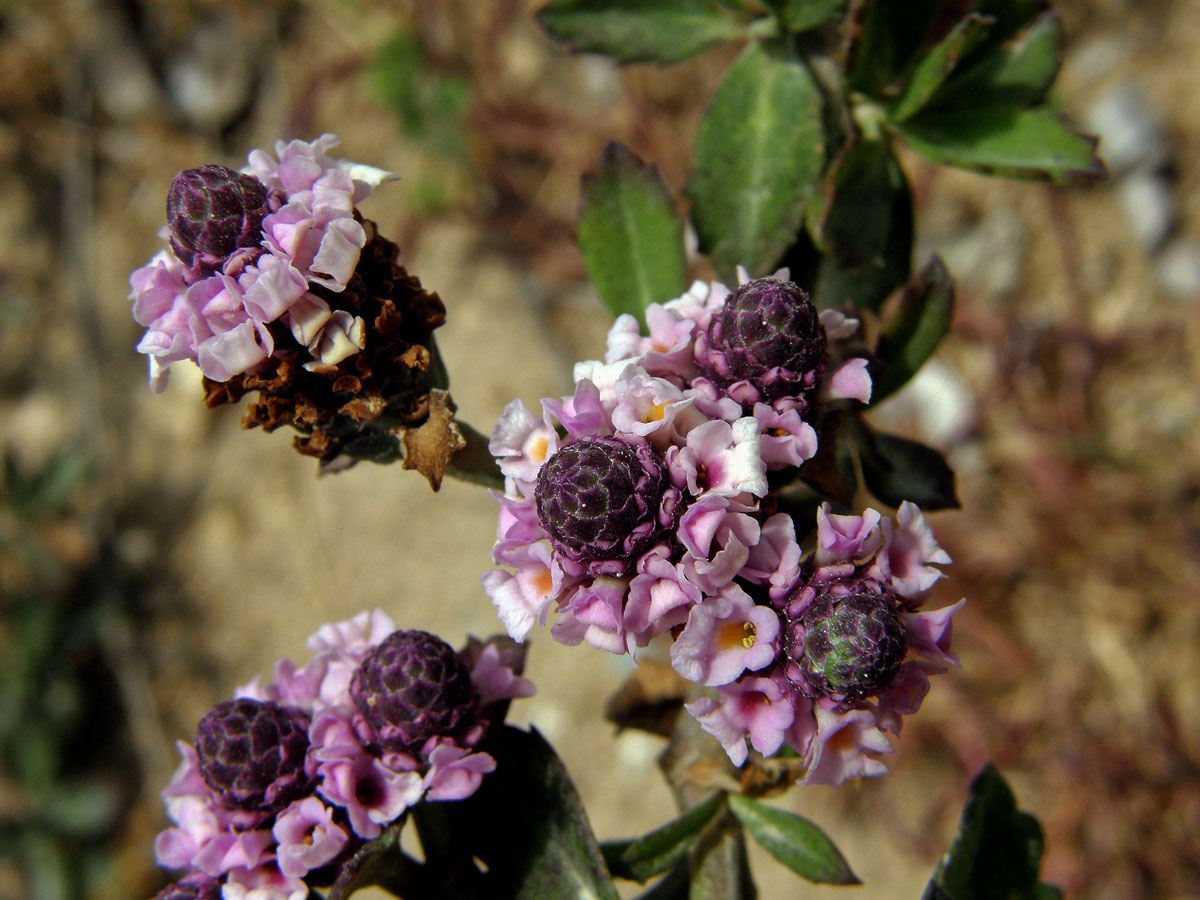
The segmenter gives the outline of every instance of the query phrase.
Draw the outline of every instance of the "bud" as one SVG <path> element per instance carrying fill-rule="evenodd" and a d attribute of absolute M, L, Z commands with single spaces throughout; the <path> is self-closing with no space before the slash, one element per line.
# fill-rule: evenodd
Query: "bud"
<path fill-rule="evenodd" d="M 894 678 L 907 650 L 906 633 L 893 598 L 888 592 L 861 591 L 840 597 L 825 593 L 818 595 L 786 629 L 785 651 L 810 689 L 820 695 L 844 695 L 850 698 L 861 698 L 878 692 Z"/>
<path fill-rule="evenodd" d="M 616 437 L 577 438 L 561 447 L 539 470 L 535 490 L 536 509 L 541 523 L 556 550 L 571 561 L 587 564 L 591 574 L 622 575 L 640 554 L 651 547 L 665 529 L 671 525 L 677 492 L 669 483 L 666 466 L 658 455 L 646 445 L 628 442 Z"/>
<path fill-rule="evenodd" d="M 749 381 L 768 402 L 785 397 L 798 397 L 815 386 L 827 363 L 827 339 L 816 308 L 796 284 L 775 277 L 751 280 L 729 296 L 720 312 L 711 321 L 707 334 L 698 341 L 697 361 L 706 376 L 722 387 L 741 381 Z"/>
<path fill-rule="evenodd" d="M 395 631 L 371 651 L 351 678 L 350 694 L 355 705 L 378 735 L 382 749 L 416 754 L 429 737 L 439 736 L 454 738 L 463 735 L 478 719 L 479 698 L 471 682 L 470 673 L 453 648 L 436 636 L 420 630 Z"/>
<path fill-rule="evenodd" d="M 208 276 L 221 267 L 225 260 L 239 248 L 258 246 L 261 240 L 260 229 L 263 218 L 270 212 L 268 188 L 253 176 L 239 173 L 220 165 L 207 165 L 180 172 L 172 182 L 167 199 L 167 218 L 172 249 L 184 264 L 197 270 L 201 276 Z"/>
<path fill-rule="evenodd" d="M 303 768 L 308 745 L 308 717 L 299 710 L 248 698 L 239 698 L 216 705 L 199 723 L 196 742 L 200 772 L 205 782 L 231 806 L 243 810 L 275 813 L 308 792 L 311 783 Z"/>

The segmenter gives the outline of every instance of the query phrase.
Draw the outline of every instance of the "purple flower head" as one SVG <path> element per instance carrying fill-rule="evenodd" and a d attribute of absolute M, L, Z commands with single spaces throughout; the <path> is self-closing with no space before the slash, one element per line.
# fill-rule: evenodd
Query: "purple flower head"
<path fill-rule="evenodd" d="M 538 474 L 535 493 L 538 518 L 555 549 L 568 560 L 582 564 L 593 575 L 624 575 L 632 566 L 637 557 L 652 546 L 663 532 L 675 524 L 679 493 L 669 482 L 666 465 L 656 453 L 644 444 L 615 437 L 589 437 L 568 441 L 543 465 Z"/>
<path fill-rule="evenodd" d="M 799 397 L 814 387 L 826 367 L 828 356 L 827 338 L 816 308 L 795 283 L 777 278 L 761 278 L 748 281 L 727 298 L 721 310 L 709 324 L 706 337 L 698 336 L 695 356 L 703 373 L 715 383 L 725 387 L 747 381 L 761 396 L 740 398 L 744 401 L 765 398 L 768 402 L 787 397 Z"/>
<path fill-rule="evenodd" d="M 271 212 L 273 197 L 265 185 L 252 175 L 242 174 L 220 165 L 206 165 L 182 171 L 176 176 L 169 189 L 166 207 L 171 247 L 181 261 L 204 277 L 218 270 L 229 256 L 241 248 L 257 248 L 261 242 L 262 219 Z"/>
<path fill-rule="evenodd" d="M 168 885 L 155 895 L 154 900 L 221 900 L 221 886 L 219 881 L 202 874 L 192 874 L 179 881 Z"/>
<path fill-rule="evenodd" d="M 350 692 L 352 700 L 377 735 L 381 750 L 417 754 L 430 737 L 454 738 L 465 734 L 479 718 L 479 696 L 471 681 L 471 674 L 452 647 L 434 635 L 419 630 L 395 631 L 367 655 L 351 679 Z"/>
<path fill-rule="evenodd" d="M 877 693 L 894 679 L 907 650 L 906 632 L 893 596 L 886 590 L 872 591 L 864 586 L 842 597 L 830 592 L 822 592 L 806 606 L 801 614 L 787 623 L 784 651 L 797 668 L 811 694 L 857 699 Z"/>
<path fill-rule="evenodd" d="M 309 745 L 307 716 L 299 710 L 248 698 L 240 698 L 217 704 L 199 723 L 196 742 L 200 773 L 205 783 L 230 806 L 242 810 L 276 813 L 311 789 L 311 780 L 305 771 L 305 758 Z"/>

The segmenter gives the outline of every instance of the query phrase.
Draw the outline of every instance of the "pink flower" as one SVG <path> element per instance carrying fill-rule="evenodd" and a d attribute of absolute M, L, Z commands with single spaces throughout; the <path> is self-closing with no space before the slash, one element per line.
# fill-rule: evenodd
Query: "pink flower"
<path fill-rule="evenodd" d="M 877 559 L 876 564 L 882 577 L 890 578 L 893 588 L 902 596 L 915 599 L 926 592 L 944 575 L 932 565 L 950 564 L 951 558 L 938 544 L 918 507 L 905 500 L 898 509 L 896 528 L 889 519 L 882 522 L 884 550 Z"/>
<path fill-rule="evenodd" d="M 313 651 L 334 653 L 359 661 L 375 646 L 381 642 L 397 628 L 395 621 L 379 608 L 369 611 L 365 611 L 348 620 L 322 625 L 306 642 L 306 646 Z"/>
<path fill-rule="evenodd" d="M 333 821 L 333 810 L 313 795 L 294 802 L 280 813 L 272 830 L 277 844 L 276 852 L 278 868 L 286 877 L 301 878 L 309 871 L 333 861 L 349 843 L 349 835 Z"/>
<path fill-rule="evenodd" d="M 319 365 L 332 365 L 363 348 L 363 323 L 343 310 L 330 314 L 327 304 L 307 292 L 312 282 L 338 292 L 344 289 L 355 269 L 367 234 L 354 216 L 354 207 L 374 186 L 396 177 L 379 169 L 329 158 L 326 152 L 339 142 L 330 134 L 313 142 L 277 143 L 278 162 L 259 149 L 249 155 L 251 173 L 239 175 L 217 166 L 181 172 L 173 186 L 185 194 L 198 191 L 222 212 L 207 220 L 215 229 L 202 243 L 223 246 L 219 253 L 200 252 L 171 228 L 208 228 L 205 223 L 188 220 L 187 206 L 176 203 L 176 216 L 164 234 L 188 260 L 196 249 L 195 266 L 185 265 L 172 250 L 163 250 L 130 276 L 132 311 L 135 321 L 148 328 L 137 349 L 149 356 L 151 389 L 164 390 L 172 363 L 192 358 L 207 378 L 222 382 L 254 368 L 274 352 L 274 338 L 265 325 L 285 317 L 299 344 L 310 351 Z M 256 199 L 235 218 L 243 232 L 217 239 L 212 236 L 224 230 L 230 202 L 250 202 L 247 185 Z M 211 169 L 226 174 L 213 183 Z M 235 182 L 241 182 L 238 192 L 227 193 Z"/>
<path fill-rule="evenodd" d="M 868 710 L 854 709 L 843 712 L 823 708 L 819 704 L 815 709 L 817 727 L 810 749 L 811 760 L 809 768 L 801 783 L 836 786 L 853 777 L 875 777 L 886 773 L 886 765 L 868 754 L 887 754 L 892 752 L 891 745 L 876 725 L 875 716 Z"/>
<path fill-rule="evenodd" d="M 693 495 L 704 493 L 733 497 L 745 492 L 761 498 L 767 493 L 766 471 L 761 452 L 761 438 L 756 420 L 747 416 L 731 424 L 722 420 L 712 420 L 687 432 L 685 446 L 671 448 L 667 455 L 668 465 L 682 477 Z"/>
<path fill-rule="evenodd" d="M 533 696 L 537 692 L 533 682 L 516 674 L 503 660 L 498 642 L 505 639 L 496 638 L 482 646 L 471 665 L 471 681 L 479 695 L 481 705 L 485 706 L 500 701 Z"/>
<path fill-rule="evenodd" d="M 799 413 L 794 408 L 780 411 L 765 403 L 756 403 L 753 408 L 754 416 L 761 431 L 762 450 L 761 455 L 768 471 L 801 465 L 817 453 L 817 435 L 812 426 L 802 420 Z"/>
<path fill-rule="evenodd" d="M 622 624 L 639 646 L 646 646 L 653 637 L 686 622 L 689 609 L 701 600 L 702 595 L 699 587 L 689 581 L 680 567 L 669 562 L 668 548 L 661 546 L 644 555 L 638 564 L 638 572 L 630 582 Z"/>
<path fill-rule="evenodd" d="M 750 549 L 747 561 L 738 574 L 753 584 L 770 584 L 769 595 L 773 601 L 781 600 L 796 582 L 799 575 L 802 552 L 796 541 L 794 523 L 790 516 L 781 513 L 770 517 L 762 524 L 760 538 Z"/>
<path fill-rule="evenodd" d="M 501 622 L 510 636 L 519 641 L 524 640 L 535 624 L 543 625 L 553 600 L 562 591 L 564 578 L 561 567 L 552 558 L 552 552 L 548 542 L 540 542 L 494 551 L 498 562 L 516 567 L 516 573 L 511 573 L 502 569 L 493 569 L 480 576 L 484 589 L 496 607 Z"/>
<path fill-rule="evenodd" d="M 380 835 L 383 826 L 395 820 L 406 810 L 420 800 L 424 789 L 421 775 L 415 771 L 395 772 L 385 766 L 377 759 L 363 749 L 359 752 L 330 753 L 322 756 L 318 771 L 321 781 L 317 791 L 330 803 L 345 809 L 354 832 L 361 838 L 372 839 Z"/>
<path fill-rule="evenodd" d="M 617 654 L 626 654 L 631 640 L 623 626 L 623 600 L 628 585 L 620 579 L 608 577 L 597 577 L 590 582 L 577 588 L 568 600 L 552 630 L 555 640 L 567 645 L 575 645 L 585 641 L 599 648 Z"/>
<path fill-rule="evenodd" d="M 745 671 L 756 671 L 772 663 L 777 653 L 780 626 L 778 614 L 772 608 L 756 605 L 742 589 L 730 583 L 717 596 L 710 596 L 691 608 L 686 627 L 673 644 L 670 653 L 673 667 L 688 680 L 705 685 L 721 685 L 734 681 Z"/>
<path fill-rule="evenodd" d="M 829 503 L 824 503 L 817 512 L 818 529 L 816 553 L 813 560 L 817 566 L 826 566 L 835 563 L 860 561 L 874 556 L 883 541 L 880 526 L 881 515 L 873 509 L 865 510 L 861 516 L 849 515 L 834 515 L 829 512 Z"/>
<path fill-rule="evenodd" d="M 495 770 L 496 764 L 493 758 L 485 753 L 472 753 L 451 743 L 439 743 L 429 755 L 430 767 L 423 783 L 427 799 L 437 801 L 446 801 L 463 799 L 473 794 L 478 788 L 484 775 Z"/>
<path fill-rule="evenodd" d="M 221 900 L 305 900 L 309 895 L 309 888 L 301 879 L 284 875 L 274 863 L 268 863 L 251 869 L 231 870 L 222 888 Z"/>
<path fill-rule="evenodd" d="M 535 417 L 522 401 L 515 399 L 506 406 L 493 431 L 488 449 L 498 460 L 502 473 L 508 478 L 514 479 L 522 484 L 521 493 L 532 494 L 532 485 L 542 464 L 558 447 L 558 436 L 544 419 Z"/>
<path fill-rule="evenodd" d="M 703 729 L 718 739 L 735 765 L 742 766 L 748 757 L 747 738 L 755 749 L 767 756 L 776 752 L 782 745 L 788 730 L 795 718 L 796 712 L 785 685 L 779 678 L 750 677 L 719 688 L 720 700 L 706 697 L 687 704 L 685 708 L 695 717 Z"/>

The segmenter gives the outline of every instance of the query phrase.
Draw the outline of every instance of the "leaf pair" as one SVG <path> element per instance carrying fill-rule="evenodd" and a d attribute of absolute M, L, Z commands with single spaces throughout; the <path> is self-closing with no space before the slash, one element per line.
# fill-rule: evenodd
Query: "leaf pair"
<path fill-rule="evenodd" d="M 849 85 L 882 101 L 888 128 L 918 152 L 936 163 L 964 168 L 987 174 L 1047 181 L 1059 184 L 1090 182 L 1104 177 L 1106 171 L 1095 153 L 1095 140 L 1077 133 L 1044 101 L 1061 65 L 1061 26 L 1053 13 L 1025 0 L 984 0 L 925 53 L 916 54 L 922 24 L 927 29 L 936 5 L 924 1 L 903 26 L 886 31 L 896 13 L 893 3 L 867 3 L 866 26 L 847 75 Z"/>
<path fill-rule="evenodd" d="M 735 62 L 717 92 L 697 134 L 695 168 L 686 190 L 700 243 L 723 278 L 730 279 L 738 265 L 757 275 L 773 267 L 793 240 L 825 162 L 820 91 L 806 66 L 751 42 Z M 671 194 L 658 172 L 616 144 L 608 144 L 593 171 L 584 176 L 578 237 L 589 275 L 602 298 L 615 314 L 630 313 L 639 316 L 650 302 L 664 302 L 679 295 L 687 283 L 682 222 L 676 214 Z"/>
<path fill-rule="evenodd" d="M 610 870 L 616 877 L 643 882 L 673 869 L 686 861 L 689 852 L 704 832 L 721 827 L 742 827 L 773 856 L 795 873 L 814 883 L 835 884 L 856 884 L 860 883 L 834 844 L 816 825 L 796 814 L 772 807 L 747 797 L 718 792 L 710 798 L 664 826 L 636 839 L 605 843 L 602 848 Z"/>

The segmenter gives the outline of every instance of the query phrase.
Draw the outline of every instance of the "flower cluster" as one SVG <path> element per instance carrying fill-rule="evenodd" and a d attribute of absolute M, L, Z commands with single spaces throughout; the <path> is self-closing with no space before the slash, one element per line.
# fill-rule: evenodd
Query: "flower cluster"
<path fill-rule="evenodd" d="M 686 625 L 670 649 L 673 666 L 686 678 L 715 688 L 716 697 L 703 697 L 686 705 L 703 727 L 721 742 L 733 762 L 740 766 L 748 756 L 746 741 L 765 756 L 788 744 L 808 767 L 802 783 L 835 785 L 854 777 L 882 775 L 887 769 L 874 755 L 892 752 L 884 732 L 899 733 L 902 716 L 917 712 L 929 688 L 929 677 L 959 664 L 950 649 L 952 616 L 966 601 L 927 613 L 920 610 L 941 573 L 935 566 L 950 563 L 915 504 L 902 503 L 895 522 L 868 508 L 862 515 L 834 516 L 825 505 L 817 513 L 817 549 L 802 560 L 790 517 L 778 513 L 763 524 L 764 541 L 751 552 L 752 562 L 740 576 L 755 587 L 738 594 L 740 605 L 703 603 L 692 609 Z"/>
<path fill-rule="evenodd" d="M 496 764 L 490 755 L 475 749 L 489 728 L 500 724 L 510 699 L 532 695 L 533 685 L 514 671 L 521 668 L 521 651 L 504 638 L 483 643 L 472 640 L 461 653 L 427 632 L 398 630 L 387 615 L 378 610 L 320 628 L 307 642 L 315 654 L 302 667 L 286 658 L 275 663 L 273 683 L 251 682 L 202 717 L 194 744 L 178 743 L 183 760 L 162 796 L 174 826 L 160 833 L 154 846 L 158 863 L 188 872 L 158 896 L 163 900 L 189 900 L 222 896 L 228 900 L 301 900 L 309 894 L 303 878 L 312 871 L 338 865 L 421 800 L 457 800 L 471 795 Z"/>
<path fill-rule="evenodd" d="M 278 142 L 276 158 L 259 149 L 250 153 L 248 169 L 240 172 L 212 164 L 178 173 L 168 193 L 165 237 L 171 245 L 131 275 L 133 316 L 147 330 L 137 349 L 150 357 L 150 383 L 155 392 L 164 389 L 172 362 L 195 359 L 205 376 L 219 383 L 256 366 L 273 353 L 280 330 L 268 327 L 278 320 L 312 359 L 308 365 L 334 365 L 363 348 L 364 322 L 336 309 L 311 289 L 315 284 L 335 293 L 346 289 L 368 235 L 353 208 L 380 183 L 396 177 L 380 169 L 330 158 L 327 154 L 339 141 L 327 133 L 313 142 Z"/>
<path fill-rule="evenodd" d="M 329 133 L 312 142 L 277 142 L 275 156 L 255 149 L 242 172 L 211 164 L 178 173 L 168 193 L 164 237 L 170 245 L 131 275 L 133 317 L 147 329 L 138 349 L 149 356 L 151 389 L 163 391 L 172 362 L 195 360 L 204 376 L 205 403 L 210 407 L 236 402 L 249 392 L 259 392 L 243 418 L 243 427 L 271 430 L 287 425 L 300 432 L 293 442 L 298 452 L 319 458 L 326 469 L 343 467 L 361 459 L 387 463 L 404 457 L 406 467 L 419 469 L 437 489 L 451 454 L 463 445 L 432 333 L 446 321 L 444 304 L 398 263 L 398 249 L 355 209 L 377 184 L 397 177 L 380 169 L 329 157 L 338 140 Z"/>
<path fill-rule="evenodd" d="M 493 558 L 498 565 L 482 581 L 511 637 L 521 640 L 556 611 L 552 635 L 563 644 L 587 642 L 615 653 L 633 653 L 662 634 L 672 636 L 671 661 L 681 676 L 718 692 L 688 707 L 739 765 L 747 758 L 746 739 L 767 755 L 787 742 L 809 762 L 806 781 L 831 783 L 883 771 L 867 754 L 890 750 L 879 729 L 898 729 L 899 715 L 916 710 L 929 675 L 953 660 L 948 651 L 950 611 L 929 617 L 915 611 L 939 573 L 930 565 L 948 562 L 915 506 L 904 504 L 896 527 L 871 510 L 862 517 L 837 517 L 822 509 L 817 528 L 825 549 L 804 560 L 790 517 L 766 514 L 767 472 L 800 466 L 818 451 L 813 421 L 824 403 L 870 400 L 868 363 L 850 348 L 859 323 L 834 310 L 819 312 L 785 271 L 752 281 L 741 271 L 738 290 L 699 281 L 681 298 L 646 309 L 647 336 L 632 316 L 621 316 L 610 330 L 606 360 L 577 363 L 573 395 L 544 402 L 538 418 L 518 400 L 507 405 L 489 444 L 506 479 Z"/>

